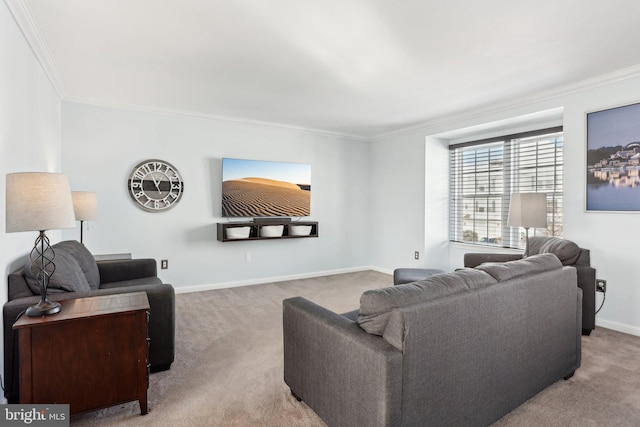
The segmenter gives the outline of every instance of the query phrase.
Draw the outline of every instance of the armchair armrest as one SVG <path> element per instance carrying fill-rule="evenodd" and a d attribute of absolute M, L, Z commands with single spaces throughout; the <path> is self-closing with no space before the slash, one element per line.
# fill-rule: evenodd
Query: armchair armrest
<path fill-rule="evenodd" d="M 574 265 L 577 271 L 577 283 L 581 290 L 582 288 L 583 300 L 583 312 L 582 327 L 584 332 L 588 335 L 591 330 L 595 328 L 595 322 L 596 274 L 596 270 L 590 266 L 578 265 Z"/>
<path fill-rule="evenodd" d="M 354 322 L 301 297 L 283 300 L 284 366 L 284 379 L 296 396 L 304 401 L 324 420 L 330 425 L 358 425 L 377 426 L 398 425 L 401 421 L 402 375 L 402 353 L 380 337 L 368 334 Z M 359 399 L 352 399 L 355 394 Z"/>
<path fill-rule="evenodd" d="M 98 261 L 97 264 L 100 276 L 100 283 L 118 282 L 149 277 L 153 277 L 157 275 L 157 267 L 155 259 L 128 259 L 126 260 L 112 260 Z"/>
<path fill-rule="evenodd" d="M 466 253 L 464 256 L 464 267 L 473 268 L 483 263 L 488 262 L 504 262 L 516 260 L 523 258 L 521 254 L 493 253 Z"/>

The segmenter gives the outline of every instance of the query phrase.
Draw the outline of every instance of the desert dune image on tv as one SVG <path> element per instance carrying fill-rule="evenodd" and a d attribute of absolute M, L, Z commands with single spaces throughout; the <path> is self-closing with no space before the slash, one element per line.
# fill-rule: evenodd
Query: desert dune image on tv
<path fill-rule="evenodd" d="M 310 215 L 311 177 L 311 167 L 307 164 L 254 160 L 222 158 L 222 217 L 301 217 Z"/>

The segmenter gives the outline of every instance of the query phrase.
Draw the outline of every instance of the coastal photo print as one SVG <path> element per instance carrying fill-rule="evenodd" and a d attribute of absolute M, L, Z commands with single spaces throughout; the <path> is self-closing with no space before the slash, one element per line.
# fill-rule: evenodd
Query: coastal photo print
<path fill-rule="evenodd" d="M 596 211 L 640 212 L 640 103 L 628 105 L 587 113 L 587 168 L 586 211 Z"/>

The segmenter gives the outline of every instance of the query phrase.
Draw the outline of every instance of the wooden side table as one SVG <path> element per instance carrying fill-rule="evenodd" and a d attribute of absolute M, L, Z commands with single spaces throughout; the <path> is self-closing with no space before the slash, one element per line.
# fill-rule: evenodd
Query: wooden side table
<path fill-rule="evenodd" d="M 41 317 L 28 317 L 24 314 L 13 326 L 19 333 L 20 383 L 20 403 L 47 404 L 69 404 L 72 415 L 138 399 L 142 416 L 147 413 L 148 365 L 148 348 L 147 329 L 149 310 L 149 303 L 145 292 L 137 292 L 75 299 L 61 302 L 62 308 L 58 314 Z"/>

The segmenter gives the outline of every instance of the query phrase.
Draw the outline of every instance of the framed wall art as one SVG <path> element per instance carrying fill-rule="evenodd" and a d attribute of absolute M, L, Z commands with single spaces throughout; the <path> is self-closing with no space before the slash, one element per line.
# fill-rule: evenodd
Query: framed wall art
<path fill-rule="evenodd" d="M 587 136 L 586 197 L 586 211 L 591 212 L 599 211 L 620 212 L 640 212 L 640 103 L 637 103 L 598 111 L 586 113 Z"/>

